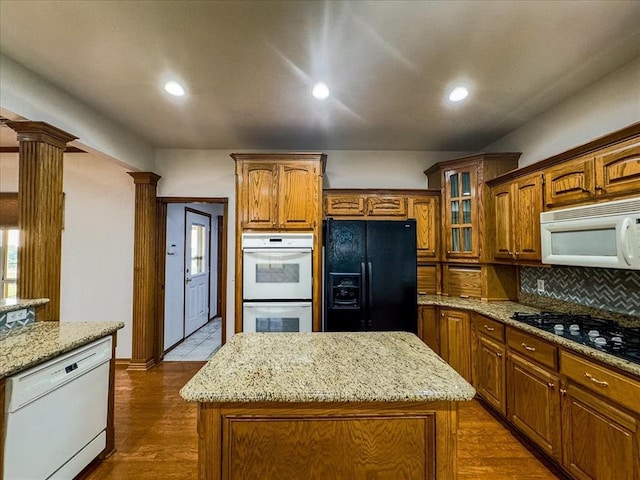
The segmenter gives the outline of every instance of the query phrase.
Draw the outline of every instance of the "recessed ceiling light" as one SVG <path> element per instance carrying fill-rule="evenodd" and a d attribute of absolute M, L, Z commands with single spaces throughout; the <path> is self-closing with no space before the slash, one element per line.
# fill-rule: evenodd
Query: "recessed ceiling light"
<path fill-rule="evenodd" d="M 174 81 L 170 81 L 165 84 L 165 85 L 164 89 L 170 94 L 174 96 L 184 96 L 185 92 L 184 88 L 178 83 Z"/>
<path fill-rule="evenodd" d="M 467 88 L 463 86 L 459 86 L 455 88 L 450 92 L 449 96 L 449 100 L 452 102 L 458 102 L 464 99 L 468 96 L 469 92 Z"/>
<path fill-rule="evenodd" d="M 312 92 L 313 96 L 319 100 L 323 100 L 329 97 L 330 93 L 330 91 L 327 85 L 323 82 L 319 82 L 314 85 Z"/>

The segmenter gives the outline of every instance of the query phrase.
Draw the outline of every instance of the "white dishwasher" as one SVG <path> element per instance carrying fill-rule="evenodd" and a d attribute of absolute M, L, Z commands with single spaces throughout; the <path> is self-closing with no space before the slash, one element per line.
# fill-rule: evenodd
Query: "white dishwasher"
<path fill-rule="evenodd" d="M 6 379 L 5 404 L 6 431 L 4 457 L 4 480 L 72 479 L 105 449 L 109 377 L 109 364 L 112 354 L 112 338 L 109 336 L 86 345 L 61 356 Z"/>

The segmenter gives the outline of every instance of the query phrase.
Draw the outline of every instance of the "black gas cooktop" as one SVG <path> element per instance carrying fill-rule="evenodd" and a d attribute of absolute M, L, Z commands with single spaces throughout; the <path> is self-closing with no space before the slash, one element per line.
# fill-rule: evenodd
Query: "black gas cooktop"
<path fill-rule="evenodd" d="M 576 342 L 635 363 L 640 363 L 640 328 L 628 328 L 620 327 L 613 321 L 594 317 L 587 315 L 562 314 L 552 312 L 526 313 L 516 312 L 511 318 L 513 319 Z"/>

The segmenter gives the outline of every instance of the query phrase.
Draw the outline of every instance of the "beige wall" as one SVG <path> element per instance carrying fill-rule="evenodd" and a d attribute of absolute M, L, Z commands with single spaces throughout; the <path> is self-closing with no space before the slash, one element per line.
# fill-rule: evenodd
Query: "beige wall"
<path fill-rule="evenodd" d="M 109 160 L 87 154 L 65 154 L 63 188 L 65 195 L 65 220 L 62 238 L 61 311 L 60 319 L 64 321 L 125 321 L 125 328 L 118 331 L 118 344 L 116 354 L 118 358 L 131 358 L 131 337 L 133 265 L 134 184 L 126 169 Z M 1 154 L 0 159 L 0 191 L 17 191 L 18 177 L 18 154 Z"/>
<path fill-rule="evenodd" d="M 488 146 L 483 150 L 488 152 L 507 151 L 517 151 L 524 152 L 519 162 L 520 166 L 528 165 L 565 151 L 632 124 L 640 121 L 640 59 L 630 63 L 602 79 L 571 98 Z"/>

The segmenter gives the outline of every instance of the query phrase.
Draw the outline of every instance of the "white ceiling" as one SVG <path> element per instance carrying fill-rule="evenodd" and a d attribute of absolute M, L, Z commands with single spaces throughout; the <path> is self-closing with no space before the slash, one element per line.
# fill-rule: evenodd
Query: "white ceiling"
<path fill-rule="evenodd" d="M 0 51 L 154 145 L 165 148 L 188 148 L 314 150 L 345 149 L 386 150 L 479 150 L 640 55 L 640 2 L 636 1 L 270 1 L 0 1 Z M 462 80 L 472 88 L 468 102 L 454 105 L 445 100 L 448 87 Z M 162 89 L 163 81 L 173 78 L 183 81 L 188 93 L 183 99 L 169 98 Z M 326 80 L 333 95 L 322 103 L 309 95 L 314 81 Z"/>

